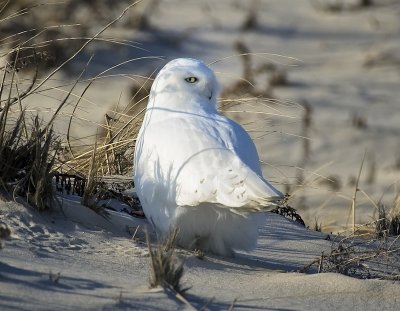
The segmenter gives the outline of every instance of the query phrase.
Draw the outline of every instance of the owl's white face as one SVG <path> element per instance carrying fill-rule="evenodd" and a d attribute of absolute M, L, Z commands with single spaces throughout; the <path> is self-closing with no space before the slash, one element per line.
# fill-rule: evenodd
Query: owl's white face
<path fill-rule="evenodd" d="M 152 107 L 171 109 L 189 109 L 191 104 L 196 109 L 200 107 L 207 109 L 215 109 L 216 105 L 216 99 L 218 91 L 218 84 L 213 71 L 200 61 L 192 59 L 180 58 L 182 59 L 176 59 L 166 64 L 156 77 L 151 90 L 149 104 Z"/>

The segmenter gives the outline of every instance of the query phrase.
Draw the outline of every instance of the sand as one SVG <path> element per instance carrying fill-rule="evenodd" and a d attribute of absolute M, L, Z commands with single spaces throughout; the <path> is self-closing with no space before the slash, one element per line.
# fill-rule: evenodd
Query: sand
<path fill-rule="evenodd" d="M 79 205 L 78 198 L 63 203 L 64 214 L 58 211 L 39 213 L 31 208 L 12 202 L 0 202 L 0 221 L 7 223 L 13 232 L 11 238 L 5 242 L 5 248 L 0 251 L 0 310 L 166 310 L 185 309 L 189 307 L 175 298 L 173 293 L 164 291 L 160 288 L 150 289 L 148 283 L 150 264 L 148 249 L 144 241 L 133 241 L 126 227 L 134 228 L 138 225 L 145 225 L 144 221 L 119 212 L 111 212 L 110 219 L 106 220 L 86 207 Z M 207 310 L 227 310 L 234 301 L 234 310 L 378 310 L 395 310 L 399 302 L 400 284 L 391 281 L 361 280 L 334 273 L 306 274 L 296 272 L 319 256 L 322 251 L 329 252 L 332 242 L 325 240 L 326 234 L 309 230 L 290 220 L 271 213 L 264 227 L 260 229 L 260 238 L 258 248 L 250 253 L 238 253 L 234 259 L 207 255 L 202 260 L 183 250 L 178 250 L 177 256 L 185 262 L 184 287 L 190 287 L 185 297 L 197 310 L 209 302 Z"/>

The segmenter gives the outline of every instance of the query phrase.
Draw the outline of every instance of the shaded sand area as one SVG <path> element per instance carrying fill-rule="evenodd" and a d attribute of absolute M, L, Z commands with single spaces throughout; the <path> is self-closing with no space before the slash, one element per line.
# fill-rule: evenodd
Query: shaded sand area
<path fill-rule="evenodd" d="M 13 202 L 0 202 L 0 220 L 8 224 L 12 231 L 11 239 L 5 241 L 5 248 L 0 251 L 0 310 L 161 310 L 188 309 L 189 307 L 176 299 L 173 293 L 165 292 L 161 289 L 148 289 L 150 261 L 147 245 L 142 241 L 133 241 L 127 229 L 146 225 L 145 221 L 119 212 L 110 212 L 109 221 L 72 200 L 64 199 L 64 214 L 56 211 L 49 213 L 40 213 Z M 185 261 L 184 287 L 190 287 L 185 298 L 198 310 L 209 302 L 205 310 L 228 310 L 234 301 L 234 310 L 378 310 L 395 310 L 399 303 L 400 284 L 389 281 L 355 279 L 335 273 L 305 274 L 296 272 L 319 256 L 321 252 L 330 250 L 331 242 L 325 240 L 326 234 L 311 231 L 281 216 L 270 214 L 264 227 L 260 229 L 259 245 L 254 252 L 237 254 L 236 258 L 224 258 L 206 255 L 204 259 L 200 259 L 182 250 L 178 250 L 178 256 Z"/>

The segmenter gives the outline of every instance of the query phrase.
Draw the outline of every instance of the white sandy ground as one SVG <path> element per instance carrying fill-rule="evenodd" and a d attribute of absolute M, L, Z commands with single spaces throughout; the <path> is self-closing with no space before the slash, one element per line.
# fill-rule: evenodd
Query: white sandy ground
<path fill-rule="evenodd" d="M 126 227 L 134 228 L 138 225 L 145 226 L 145 221 L 117 212 L 111 212 L 110 220 L 106 220 L 89 209 L 82 207 L 74 200 L 64 199 L 64 216 L 61 212 L 40 213 L 14 202 L 0 202 L 0 220 L 8 224 L 12 231 L 12 238 L 6 241 L 4 249 L 0 251 L 0 310 L 165 310 L 186 309 L 187 306 L 176 300 L 172 294 L 159 289 L 149 290 L 148 285 L 149 259 L 146 243 L 132 241 Z M 228 310 L 235 298 L 234 310 L 396 310 L 400 302 L 400 284 L 387 281 L 355 279 L 334 273 L 320 274 L 304 274 L 295 272 L 330 248 L 330 242 L 325 240 L 326 235 L 306 229 L 293 222 L 275 214 L 270 214 L 266 224 L 260 231 L 259 245 L 255 251 L 247 254 L 241 253 L 232 259 L 208 256 L 201 260 L 180 250 L 178 255 L 185 260 L 185 273 L 182 285 L 191 287 L 185 298 L 198 310 L 213 298 L 206 310 Z M 59 272 L 59 281 L 53 281 Z"/>

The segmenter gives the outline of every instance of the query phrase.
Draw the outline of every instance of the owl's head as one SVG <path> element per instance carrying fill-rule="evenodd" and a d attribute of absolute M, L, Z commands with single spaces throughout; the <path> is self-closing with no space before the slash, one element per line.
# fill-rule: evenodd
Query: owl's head
<path fill-rule="evenodd" d="M 150 96 L 149 103 L 154 107 L 170 109 L 176 109 L 188 110 L 192 104 L 193 108 L 198 108 L 198 105 L 206 109 L 216 109 L 216 98 L 218 94 L 218 84 L 214 72 L 204 63 L 198 60 L 187 58 L 180 58 L 171 61 L 164 66 L 157 76 L 152 86 Z"/>

